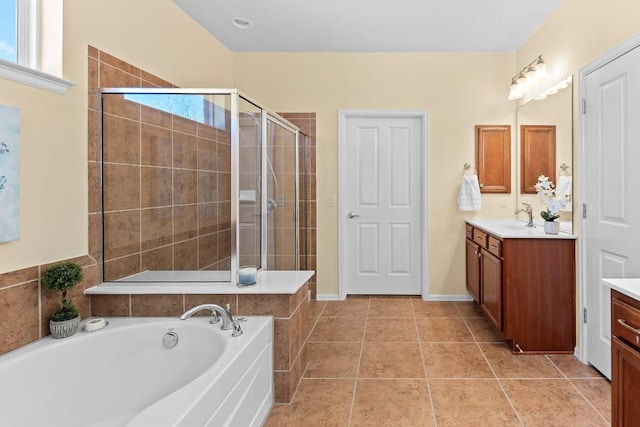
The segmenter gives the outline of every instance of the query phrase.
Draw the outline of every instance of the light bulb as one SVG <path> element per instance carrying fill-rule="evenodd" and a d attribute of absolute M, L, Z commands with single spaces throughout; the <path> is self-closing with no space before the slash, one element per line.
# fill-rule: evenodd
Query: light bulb
<path fill-rule="evenodd" d="M 544 62 L 541 57 L 540 57 L 535 67 L 536 77 L 539 81 L 541 81 L 547 78 L 548 78 L 547 66 Z"/>
<path fill-rule="evenodd" d="M 526 72 L 525 76 L 526 78 L 526 85 L 529 86 L 533 86 L 537 81 L 536 77 L 536 73 L 532 66 L 528 66 Z"/>
<path fill-rule="evenodd" d="M 523 95 L 519 88 L 519 86 L 515 77 L 512 80 L 510 87 L 510 91 L 508 97 L 509 100 L 515 100 L 521 98 Z"/>

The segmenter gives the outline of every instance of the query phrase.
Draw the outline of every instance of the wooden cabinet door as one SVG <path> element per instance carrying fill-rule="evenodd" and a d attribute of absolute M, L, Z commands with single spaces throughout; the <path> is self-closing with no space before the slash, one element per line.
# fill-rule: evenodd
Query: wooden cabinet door
<path fill-rule="evenodd" d="M 502 261 L 487 251 L 483 249 L 481 251 L 481 262 L 482 302 L 481 306 L 489 319 L 494 325 L 498 331 L 502 332 Z"/>
<path fill-rule="evenodd" d="M 612 382 L 611 386 L 612 396 L 612 426 L 636 426 L 640 425 L 640 396 L 638 392 L 638 384 L 640 384 L 640 352 L 634 349 L 615 337 L 612 337 Z"/>
<path fill-rule="evenodd" d="M 481 296 L 480 269 L 480 248 L 477 244 L 466 238 L 466 287 L 468 291 L 474 298 L 474 300 L 480 304 L 482 303 Z"/>
<path fill-rule="evenodd" d="M 535 185 L 540 175 L 545 175 L 556 185 L 556 125 L 521 125 L 520 129 L 521 149 L 521 193 L 536 193 Z"/>
<path fill-rule="evenodd" d="M 511 143 L 510 139 L 511 133 L 511 129 L 510 125 L 477 125 L 475 128 L 476 150 L 476 168 L 480 185 L 480 191 L 483 193 L 511 193 L 511 166 L 510 153 Z"/>

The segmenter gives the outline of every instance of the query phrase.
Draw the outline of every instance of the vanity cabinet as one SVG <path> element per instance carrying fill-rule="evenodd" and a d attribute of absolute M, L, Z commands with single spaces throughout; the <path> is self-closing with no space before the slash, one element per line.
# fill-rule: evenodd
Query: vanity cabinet
<path fill-rule="evenodd" d="M 573 353 L 575 345 L 575 240 L 559 238 L 512 238 L 502 237 L 489 231 L 467 223 L 466 244 L 467 288 L 494 327 L 503 337 L 514 353 Z"/>
<path fill-rule="evenodd" d="M 466 287 L 469 293 L 473 296 L 476 301 L 481 302 L 480 277 L 480 247 L 470 239 L 466 239 Z"/>
<path fill-rule="evenodd" d="M 637 391 L 640 380 L 640 302 L 612 289 L 611 308 L 612 350 L 612 381 L 611 385 L 612 399 L 612 426 L 628 426 L 637 425 L 640 419 L 640 396 Z"/>

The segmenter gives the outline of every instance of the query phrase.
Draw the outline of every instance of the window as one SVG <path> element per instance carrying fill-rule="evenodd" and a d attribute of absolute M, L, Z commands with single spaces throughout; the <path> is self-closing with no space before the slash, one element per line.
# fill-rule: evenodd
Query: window
<path fill-rule="evenodd" d="M 38 0 L 0 0 L 0 11 L 2 11 L 0 18 L 0 58 L 16 64 L 34 69 L 38 69 L 38 48 L 37 44 L 39 27 Z"/>
<path fill-rule="evenodd" d="M 0 0 L 0 59 L 1 59 L 11 62 L 17 62 L 17 7 L 16 0 Z"/>
<path fill-rule="evenodd" d="M 61 74 L 62 54 L 62 0 L 0 0 L 0 78 L 3 78 L 60 94 L 75 84 L 56 76 Z M 60 56 L 51 61 L 58 70 L 42 70 L 39 58 L 50 52 L 55 52 L 50 57 L 58 51 Z M 46 34 L 40 34 L 42 20 L 47 20 L 47 27 L 52 29 Z M 37 42 L 41 39 L 48 45 L 41 47 L 47 51 L 41 52 Z"/>

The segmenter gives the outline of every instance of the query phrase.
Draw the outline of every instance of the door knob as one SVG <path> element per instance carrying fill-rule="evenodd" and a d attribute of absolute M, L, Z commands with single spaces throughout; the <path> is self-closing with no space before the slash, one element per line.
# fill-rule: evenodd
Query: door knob
<path fill-rule="evenodd" d="M 349 220 L 350 219 L 356 218 L 361 216 L 360 215 L 356 213 L 352 212 L 349 212 L 347 216 L 348 216 Z"/>

